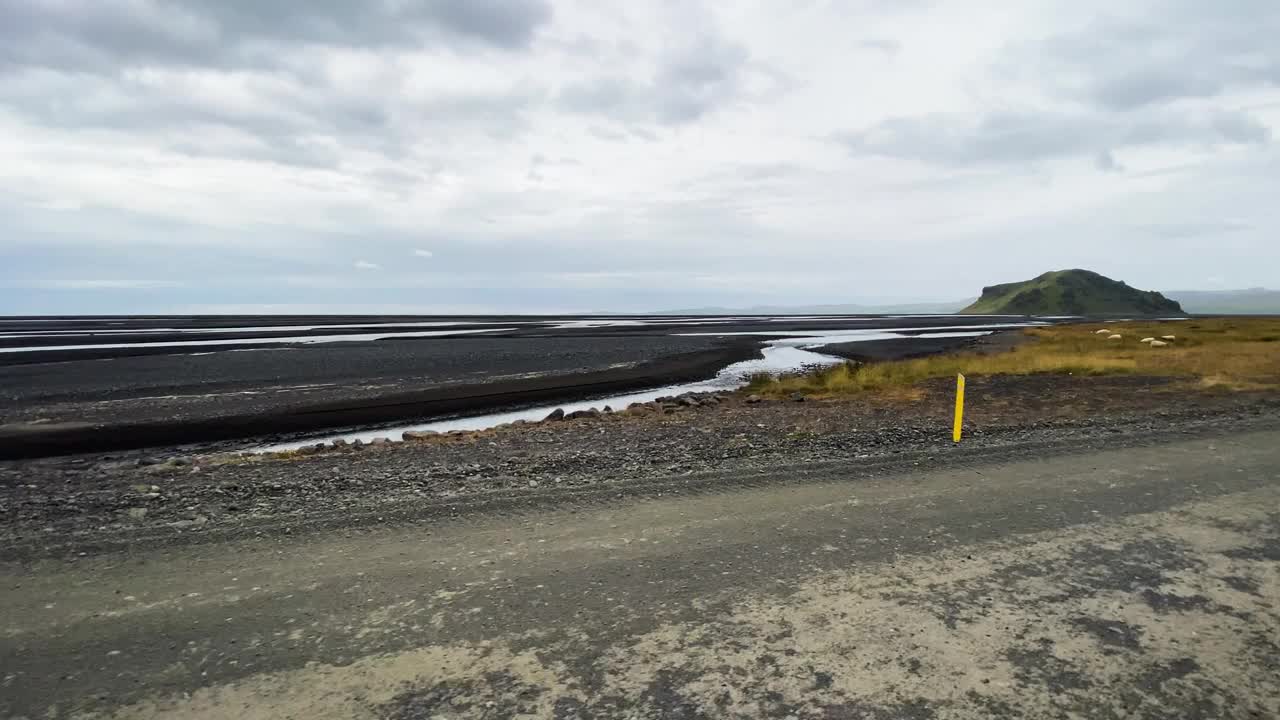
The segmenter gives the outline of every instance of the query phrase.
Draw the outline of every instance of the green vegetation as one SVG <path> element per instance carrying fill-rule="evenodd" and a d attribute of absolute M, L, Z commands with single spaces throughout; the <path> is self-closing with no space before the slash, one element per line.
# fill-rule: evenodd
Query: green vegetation
<path fill-rule="evenodd" d="M 978 300 L 960 312 L 970 314 L 1092 315 L 1114 314 L 1135 315 L 1182 315 L 1183 311 L 1179 304 L 1154 291 L 1142 291 L 1090 271 L 1076 269 L 1050 272 L 1028 281 L 986 287 Z"/>
<path fill-rule="evenodd" d="M 1206 387 L 1234 389 L 1280 389 L 1280 350 L 1275 341 L 1280 335 L 1280 318 L 1228 318 L 1192 321 L 1108 323 L 1107 334 L 1097 334 L 1098 325 L 1067 325 L 1026 330 L 1028 342 L 1009 351 L 989 354 L 971 352 L 862 365 L 849 363 L 802 375 L 754 377 L 747 392 L 766 395 L 782 396 L 797 392 L 819 397 L 844 395 L 868 391 L 902 391 L 929 379 L 954 377 L 958 372 L 970 376 L 1006 374 L 1065 373 L 1081 376 L 1119 374 L 1184 377 Z M 1173 335 L 1166 347 L 1153 347 L 1140 342 L 1144 338 Z M 1122 335 L 1118 340 L 1108 339 L 1113 334 Z"/>

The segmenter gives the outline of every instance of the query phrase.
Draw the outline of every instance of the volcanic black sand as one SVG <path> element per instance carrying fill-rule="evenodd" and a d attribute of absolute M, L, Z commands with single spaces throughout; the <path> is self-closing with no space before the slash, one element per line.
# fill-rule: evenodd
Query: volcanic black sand
<path fill-rule="evenodd" d="M 0 397 L 5 402 L 0 424 L 0 457 L 20 457 L 281 436 L 357 425 L 419 420 L 538 403 L 561 402 L 709 378 L 730 363 L 756 356 L 765 335 L 715 337 L 696 333 L 789 333 L 855 329 L 957 327 L 1021 320 L 977 317 L 672 318 L 388 317 L 277 317 L 6 320 L 0 323 L 2 348 L 125 344 L 121 347 L 0 353 Z M 500 331 L 458 336 L 305 344 L 282 340 L 320 335 L 465 331 L 496 328 Z M 914 343 L 940 343 L 950 349 L 970 339 L 912 340 L 881 342 L 880 356 L 913 352 Z M 262 340 L 262 344 L 155 347 L 140 344 L 230 339 Z M 445 326 L 413 326 L 409 323 L 457 323 Z"/>

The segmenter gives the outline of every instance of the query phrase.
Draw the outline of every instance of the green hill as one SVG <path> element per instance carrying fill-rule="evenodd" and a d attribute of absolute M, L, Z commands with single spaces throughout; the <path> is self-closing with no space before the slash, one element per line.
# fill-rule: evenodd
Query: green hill
<path fill-rule="evenodd" d="M 1179 304 L 1154 291 L 1142 291 L 1088 270 L 1073 269 L 1046 273 L 1031 280 L 986 287 L 978 300 L 959 312 L 967 314 L 1090 315 L 1178 315 L 1185 314 Z"/>

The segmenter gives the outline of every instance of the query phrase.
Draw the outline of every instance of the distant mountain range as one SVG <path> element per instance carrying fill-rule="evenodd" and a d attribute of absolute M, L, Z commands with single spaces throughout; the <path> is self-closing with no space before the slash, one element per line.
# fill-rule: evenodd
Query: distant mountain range
<path fill-rule="evenodd" d="M 1198 314 L 1280 314 L 1280 291 L 1261 288 L 1252 288 L 1241 290 L 1207 291 L 1170 291 L 1163 293 L 1169 298 L 1178 301 L 1187 312 Z"/>
<path fill-rule="evenodd" d="M 976 302 L 978 297 L 964 300 L 915 303 L 875 304 L 832 304 L 787 306 L 781 305 L 761 305 L 742 308 L 708 307 L 663 311 L 649 314 L 666 315 L 822 315 L 865 314 L 948 314 L 957 313 Z M 1165 291 L 1163 296 L 1180 304 L 1184 312 L 1194 314 L 1280 314 L 1280 291 L 1261 288 L 1238 290 L 1204 291 Z"/>

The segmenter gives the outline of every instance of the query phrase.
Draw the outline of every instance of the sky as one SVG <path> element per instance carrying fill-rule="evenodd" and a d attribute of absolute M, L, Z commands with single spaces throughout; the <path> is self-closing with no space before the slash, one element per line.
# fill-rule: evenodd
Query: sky
<path fill-rule="evenodd" d="M 686 307 L 951 300 L 976 296 L 984 285 L 1028 278 L 1048 270 L 1083 266 L 1149 290 L 1280 287 L 1280 5 L 1273 0 L 999 0 L 586 1 L 582 0 L 0 0 L 0 314 L 71 313 L 405 312 L 432 313 L 639 311 Z"/>

